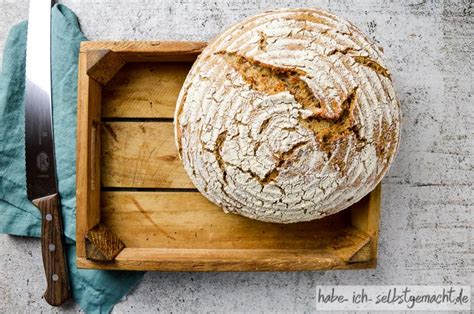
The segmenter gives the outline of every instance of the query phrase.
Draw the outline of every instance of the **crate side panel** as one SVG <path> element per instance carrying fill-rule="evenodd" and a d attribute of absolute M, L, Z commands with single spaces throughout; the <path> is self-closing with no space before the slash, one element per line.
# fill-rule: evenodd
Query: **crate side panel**
<path fill-rule="evenodd" d="M 217 206 L 210 202 L 197 192 L 102 192 L 102 221 L 125 243 L 126 247 L 145 248 L 178 248 L 211 249 L 303 249 L 321 250 L 349 258 L 368 242 L 368 235 L 350 225 L 349 212 L 342 212 L 322 219 L 309 222 L 292 224 L 278 224 L 261 222 L 233 214 L 226 214 Z"/>
<path fill-rule="evenodd" d="M 351 213 L 351 222 L 353 226 L 366 233 L 371 236 L 371 253 L 372 259 L 376 260 L 377 256 L 378 248 L 379 226 L 380 221 L 381 199 L 382 190 L 380 182 L 374 190 L 357 203 L 351 207 L 350 211 Z"/>
<path fill-rule="evenodd" d="M 96 225 L 100 219 L 100 202 L 99 167 L 98 152 L 100 144 L 97 140 L 98 135 L 97 126 L 100 116 L 101 85 L 97 82 L 87 76 L 87 55 L 81 52 L 79 57 L 78 78 L 78 101 L 77 124 L 77 138 L 76 147 L 77 151 L 76 166 L 76 172 L 77 219 L 76 223 L 77 253 L 78 256 L 85 256 L 85 235 L 88 230 Z"/>
<path fill-rule="evenodd" d="M 135 63 L 128 63 L 104 86 L 103 95 L 102 116 L 109 118 L 173 118 L 177 98 L 183 83 L 192 65 L 192 62 L 137 62 Z"/>

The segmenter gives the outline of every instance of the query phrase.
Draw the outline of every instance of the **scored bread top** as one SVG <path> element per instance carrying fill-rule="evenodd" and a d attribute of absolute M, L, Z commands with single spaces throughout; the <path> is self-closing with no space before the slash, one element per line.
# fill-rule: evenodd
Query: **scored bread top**
<path fill-rule="evenodd" d="M 283 9 L 263 13 L 240 22 L 215 38 L 197 59 L 185 81 L 177 102 L 175 117 L 175 133 L 178 150 L 186 171 L 199 191 L 226 211 L 265 221 L 287 223 L 317 219 L 339 211 L 358 201 L 378 184 L 392 162 L 399 142 L 400 124 L 400 107 L 393 88 L 390 73 L 381 58 L 382 51 L 349 22 L 322 10 L 310 9 Z"/>

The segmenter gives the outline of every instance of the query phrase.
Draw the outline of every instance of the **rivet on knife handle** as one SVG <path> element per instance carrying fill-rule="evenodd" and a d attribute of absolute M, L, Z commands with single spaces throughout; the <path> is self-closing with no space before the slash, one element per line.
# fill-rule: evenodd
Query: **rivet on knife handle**
<path fill-rule="evenodd" d="M 65 249 L 62 238 L 62 223 L 59 198 L 58 193 L 33 200 L 33 203 L 40 209 L 42 216 L 42 229 L 41 244 L 43 261 L 47 282 L 47 288 L 44 297 L 49 304 L 55 306 L 60 305 L 70 297 L 69 282 L 68 272 L 66 258 Z"/>

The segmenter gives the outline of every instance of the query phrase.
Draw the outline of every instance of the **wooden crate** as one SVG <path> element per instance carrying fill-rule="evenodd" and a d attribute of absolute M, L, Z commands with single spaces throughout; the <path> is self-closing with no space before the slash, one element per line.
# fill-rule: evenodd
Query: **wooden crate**
<path fill-rule="evenodd" d="M 81 45 L 79 67 L 77 146 L 77 265 L 81 268 L 135 270 L 190 271 L 268 271 L 371 268 L 376 266 L 379 215 L 381 191 L 380 186 L 351 208 L 323 219 L 310 222 L 285 225 L 260 222 L 232 214 L 227 214 L 204 198 L 195 188 L 183 169 L 175 147 L 173 131 L 173 117 L 176 99 L 186 75 L 195 59 L 206 45 L 199 42 L 86 42 Z"/>

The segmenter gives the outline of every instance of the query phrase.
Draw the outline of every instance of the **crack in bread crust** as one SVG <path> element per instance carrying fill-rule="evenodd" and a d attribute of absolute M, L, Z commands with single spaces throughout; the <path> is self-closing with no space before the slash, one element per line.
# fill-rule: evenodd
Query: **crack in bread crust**
<path fill-rule="evenodd" d="M 321 108 L 320 102 L 308 85 L 300 77 L 308 74 L 300 69 L 292 68 L 283 68 L 263 63 L 252 58 L 243 56 L 233 52 L 218 52 L 242 77 L 253 89 L 271 95 L 282 92 L 287 91 L 294 96 L 296 101 L 301 104 L 304 109 L 312 111 L 312 115 L 304 118 L 300 116 L 299 121 L 304 127 L 313 132 L 320 145 L 321 149 L 329 155 L 334 149 L 334 144 L 342 138 L 352 134 L 359 129 L 355 129 L 353 112 L 355 107 L 357 87 L 353 89 L 339 106 L 340 110 L 328 117 L 326 112 L 312 110 Z M 270 117 L 261 124 L 259 134 L 269 124 Z M 358 134 L 357 134 L 356 139 L 362 144 L 367 141 Z"/>
<path fill-rule="evenodd" d="M 225 60 L 232 66 L 253 89 L 271 95 L 286 91 L 290 92 L 301 105 L 317 114 L 324 116 L 328 113 L 317 109 L 321 109 L 321 104 L 319 100 L 305 81 L 300 78 L 307 75 L 306 71 L 294 68 L 287 68 L 279 67 L 261 62 L 249 57 L 244 56 L 233 52 L 217 52 L 218 55 L 222 55 Z"/>
<path fill-rule="evenodd" d="M 384 67 L 375 61 L 367 57 L 363 56 L 354 56 L 354 60 L 359 63 L 364 65 L 370 68 L 381 75 L 386 77 L 391 78 L 391 76 L 388 70 Z"/>

